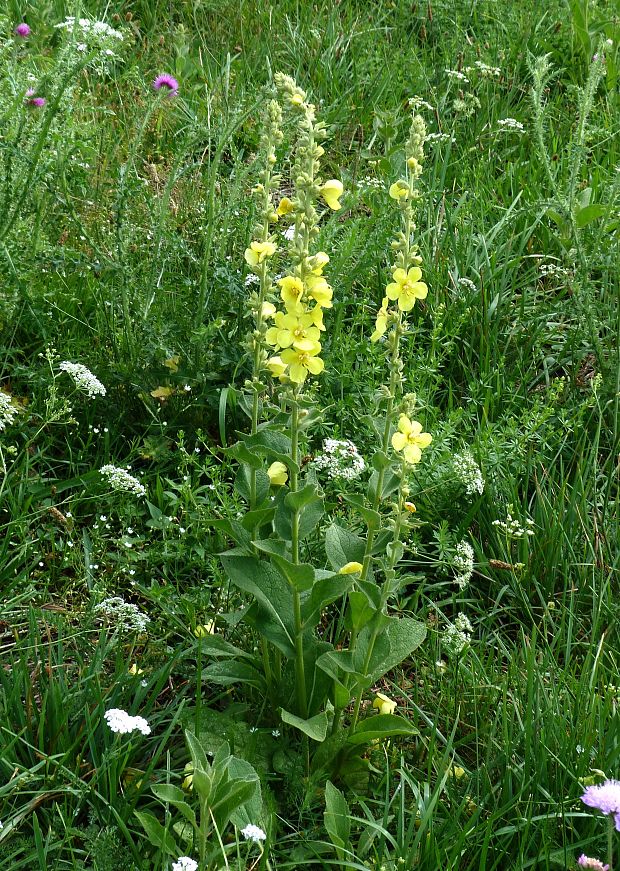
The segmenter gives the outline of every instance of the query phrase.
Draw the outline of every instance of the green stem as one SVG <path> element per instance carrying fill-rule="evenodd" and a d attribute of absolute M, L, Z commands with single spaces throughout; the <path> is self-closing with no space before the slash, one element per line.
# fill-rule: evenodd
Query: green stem
<path fill-rule="evenodd" d="M 299 713 L 301 717 L 306 718 L 308 714 L 305 675 L 303 640 L 303 626 L 301 612 L 301 595 L 296 588 L 293 592 L 294 625 L 295 637 L 295 656 L 296 688 Z M 298 488 L 299 438 L 299 409 L 296 390 L 292 400 L 291 419 L 291 454 L 292 466 L 290 472 L 290 492 L 295 493 Z M 292 519 L 292 560 L 293 564 L 299 564 L 299 510 L 295 509 Z"/>
<path fill-rule="evenodd" d="M 614 819 L 612 815 L 609 815 L 608 818 L 607 841 L 607 856 L 609 868 L 609 871 L 613 871 L 613 848 L 614 826 Z"/>

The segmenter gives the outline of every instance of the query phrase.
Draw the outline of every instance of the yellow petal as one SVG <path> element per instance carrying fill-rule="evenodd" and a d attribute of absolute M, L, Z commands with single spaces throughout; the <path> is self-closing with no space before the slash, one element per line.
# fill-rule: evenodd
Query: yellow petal
<path fill-rule="evenodd" d="M 284 463 L 275 460 L 269 467 L 267 471 L 271 485 L 274 486 L 281 486 L 285 484 L 288 478 L 288 470 Z"/>
<path fill-rule="evenodd" d="M 291 200 L 287 197 L 283 197 L 280 202 L 277 208 L 277 214 L 280 216 L 284 216 L 288 214 L 294 210 L 294 206 Z"/>
<path fill-rule="evenodd" d="M 168 387 L 160 386 L 150 392 L 150 395 L 157 399 L 161 402 L 165 402 L 174 392 L 174 388 Z"/>
<path fill-rule="evenodd" d="M 324 362 L 321 358 L 317 357 L 309 357 L 306 361 L 306 367 L 312 374 L 316 375 L 324 370 Z"/>
<path fill-rule="evenodd" d="M 362 572 L 363 567 L 361 563 L 353 561 L 351 561 L 342 566 L 338 573 L 343 574 L 353 574 Z"/>
<path fill-rule="evenodd" d="M 397 451 L 402 451 L 407 443 L 406 435 L 400 432 L 395 432 L 393 435 L 391 440 L 393 448 Z"/>
<path fill-rule="evenodd" d="M 416 444 L 406 444 L 403 452 L 406 461 L 411 464 L 416 464 L 420 461 L 421 457 L 421 450 Z"/>
<path fill-rule="evenodd" d="M 398 426 L 398 430 L 405 435 L 409 435 L 412 431 L 413 426 L 411 421 L 409 419 L 404 413 L 399 416 Z"/>
<path fill-rule="evenodd" d="M 411 282 L 418 282 L 422 275 L 422 270 L 417 266 L 413 266 L 415 267 L 410 268 L 407 274 L 407 279 Z"/>

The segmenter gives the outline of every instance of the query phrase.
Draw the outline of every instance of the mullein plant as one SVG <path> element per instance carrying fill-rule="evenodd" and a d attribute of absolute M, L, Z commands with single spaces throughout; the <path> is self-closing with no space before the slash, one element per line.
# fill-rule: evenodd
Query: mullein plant
<path fill-rule="evenodd" d="M 343 186 L 338 179 L 322 180 L 320 166 L 326 132 L 305 94 L 289 76 L 275 76 L 280 102 L 294 122 L 296 137 L 290 196 L 282 196 L 276 208 L 272 196 L 281 178 L 274 171 L 276 148 L 281 139 L 279 109 L 274 100 L 267 104 L 263 141 L 264 169 L 256 191 L 261 221 L 244 257 L 258 279 L 258 290 L 249 296 L 254 328 L 248 343 L 254 371 L 246 384 L 252 430 L 228 450 L 240 462 L 236 485 L 249 510 L 240 522 L 225 518 L 213 522 L 237 545 L 220 557 L 230 580 L 253 600 L 244 617 L 262 639 L 262 662 L 218 662 L 209 675 L 222 682 L 245 681 L 268 696 L 268 709 L 322 748 L 312 756 L 318 768 L 342 763 L 347 746 L 361 757 L 364 746 L 381 735 L 413 734 L 414 728 L 400 716 L 382 712 L 358 721 L 363 693 L 390 669 L 399 665 L 424 639 L 425 629 L 417 620 L 387 616 L 388 601 L 398 587 L 395 567 L 402 554 L 400 539 L 415 508 L 408 500 L 410 471 L 432 439 L 411 416 L 412 398 L 403 396 L 403 364 L 399 350 L 407 313 L 427 293 L 413 241 L 413 216 L 423 152 L 424 124 L 416 115 L 407 147 L 407 175 L 389 189 L 401 212 L 403 227 L 394 244 L 395 260 L 373 340 L 386 333 L 390 377 L 378 409 L 380 439 L 366 496 L 341 494 L 368 527 L 365 537 L 326 518 L 324 500 L 311 464 L 304 466 L 302 449 L 307 432 L 320 413 L 309 387 L 323 371 L 322 340 L 327 331 L 323 316 L 332 306 L 333 290 L 324 274 L 330 257 L 316 247 L 322 215 L 339 209 Z M 331 642 L 320 629 L 328 606 L 338 604 L 341 616 Z M 288 222 L 286 260 L 278 250 L 273 226 Z M 273 282 L 269 265 L 277 260 L 282 276 Z M 346 709 L 353 710 L 348 731 L 340 727 Z"/>

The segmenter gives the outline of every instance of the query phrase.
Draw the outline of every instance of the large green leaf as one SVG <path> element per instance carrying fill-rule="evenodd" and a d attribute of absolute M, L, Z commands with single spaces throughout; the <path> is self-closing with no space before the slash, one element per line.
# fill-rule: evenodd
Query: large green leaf
<path fill-rule="evenodd" d="M 359 536 L 347 529 L 333 522 L 327 529 L 325 537 L 325 548 L 327 557 L 332 567 L 337 571 L 349 562 L 363 562 L 365 547 L 365 543 Z"/>
<path fill-rule="evenodd" d="M 247 662 L 229 661 L 224 662 L 216 662 L 211 664 L 202 670 L 202 678 L 216 684 L 225 685 L 229 685 L 237 683 L 246 683 L 255 687 L 260 690 L 264 690 L 264 679 L 262 674 L 255 668 Z"/>
<path fill-rule="evenodd" d="M 355 745 L 371 743 L 376 740 L 382 740 L 399 736 L 407 736 L 412 737 L 420 733 L 407 719 L 391 714 L 372 715 L 358 723 L 356 729 L 348 738 L 348 743 Z"/>
<path fill-rule="evenodd" d="M 281 708 L 280 711 L 282 721 L 296 728 L 312 739 L 319 742 L 324 741 L 327 733 L 328 721 L 326 712 L 322 712 L 309 719 L 303 719 Z"/>
<path fill-rule="evenodd" d="M 401 664 L 424 640 L 426 636 L 426 628 L 424 624 L 412 618 L 388 618 L 383 616 L 384 625 L 374 644 L 367 676 L 370 683 L 374 683 L 387 672 Z M 358 638 L 358 643 L 356 648 L 355 663 L 359 669 L 366 658 L 373 635 L 373 624 L 369 624 L 363 629 Z"/>
<path fill-rule="evenodd" d="M 197 824 L 195 812 L 191 806 L 187 803 L 185 795 L 180 788 L 172 784 L 156 784 L 151 787 L 152 791 L 156 797 L 165 802 L 172 805 L 194 826 Z"/>
<path fill-rule="evenodd" d="M 180 852 L 171 833 L 164 828 L 159 822 L 154 815 L 148 812 L 142 812 L 134 811 L 135 814 L 145 831 L 148 841 L 154 846 L 168 855 L 178 857 Z"/>
<path fill-rule="evenodd" d="M 303 563 L 299 564 L 294 563 L 274 553 L 271 558 L 273 563 L 281 572 L 293 589 L 301 593 L 312 588 L 315 577 L 315 571 L 312 565 Z"/>
<path fill-rule="evenodd" d="M 335 847 L 338 858 L 344 860 L 344 852 L 349 846 L 351 822 L 349 806 L 342 792 L 328 780 L 325 785 L 325 801 L 324 822 L 326 831 Z"/>
<path fill-rule="evenodd" d="M 231 815 L 254 795 L 257 785 L 256 778 L 229 780 L 221 784 L 218 789 L 210 806 L 210 810 L 214 818 L 220 833 L 230 820 Z"/>
<path fill-rule="evenodd" d="M 322 573 L 317 570 L 316 575 L 325 574 L 316 580 L 309 594 L 302 601 L 302 621 L 305 626 L 315 626 L 319 621 L 320 615 L 323 609 L 343 596 L 355 581 L 355 577 L 351 575 L 344 575 L 328 572 Z"/>

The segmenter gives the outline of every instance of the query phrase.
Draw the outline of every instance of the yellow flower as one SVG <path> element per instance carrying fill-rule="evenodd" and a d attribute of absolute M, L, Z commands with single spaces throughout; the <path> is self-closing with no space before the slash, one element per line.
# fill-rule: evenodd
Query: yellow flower
<path fill-rule="evenodd" d="M 246 262 L 252 267 L 262 263 L 265 258 L 273 256 L 277 249 L 275 244 L 271 242 L 254 241 L 250 243 L 250 247 L 246 249 L 244 254 Z"/>
<path fill-rule="evenodd" d="M 197 625 L 194 631 L 194 635 L 198 638 L 204 637 L 209 634 L 215 634 L 215 620 L 210 620 L 205 624 Z"/>
<path fill-rule="evenodd" d="M 338 199 L 342 194 L 344 189 L 342 183 L 338 180 L 332 179 L 327 181 L 326 181 L 320 189 L 320 193 L 327 205 L 333 210 L 338 210 L 342 207 Z"/>
<path fill-rule="evenodd" d="M 295 383 L 300 384 L 304 382 L 309 372 L 317 376 L 324 368 L 324 361 L 317 356 L 321 350 L 321 346 L 319 342 L 315 342 L 315 347 L 307 351 L 302 351 L 290 348 L 283 351 L 281 355 L 281 359 L 289 368 L 288 374 L 291 381 Z"/>
<path fill-rule="evenodd" d="M 325 252 L 320 251 L 308 259 L 308 265 L 311 271 L 315 275 L 321 275 L 324 267 L 329 262 L 330 258 Z"/>
<path fill-rule="evenodd" d="M 321 307 L 328 308 L 332 308 L 332 302 L 333 290 L 324 278 L 319 275 L 312 274 L 306 277 L 306 286 L 309 296 L 317 302 Z"/>
<path fill-rule="evenodd" d="M 378 692 L 374 701 L 373 702 L 373 708 L 377 708 L 380 714 L 393 714 L 397 706 L 397 702 L 391 699 L 383 693 Z"/>
<path fill-rule="evenodd" d="M 432 436 L 428 433 L 422 432 L 422 425 L 417 421 L 411 421 L 404 413 L 399 416 L 398 431 L 393 434 L 392 439 L 392 445 L 397 452 L 403 451 L 404 457 L 407 463 L 414 464 L 418 463 L 421 458 L 421 451 L 427 447 L 432 442 Z"/>
<path fill-rule="evenodd" d="M 363 566 L 362 564 L 358 562 L 353 561 L 347 563 L 340 568 L 339 573 L 342 574 L 350 574 L 361 573 Z"/>
<path fill-rule="evenodd" d="M 416 513 L 417 509 L 414 503 L 409 501 L 405 501 L 404 506 L 407 511 L 411 513 Z"/>
<path fill-rule="evenodd" d="M 282 360 L 279 356 L 273 356 L 267 360 L 266 366 L 272 375 L 276 377 L 283 375 L 286 370 L 287 366 Z"/>
<path fill-rule="evenodd" d="M 399 180 L 391 185 L 389 189 L 389 196 L 397 201 L 409 199 L 410 194 L 410 188 L 408 183 L 403 180 Z"/>
<path fill-rule="evenodd" d="M 387 296 L 383 298 L 382 305 L 377 314 L 376 319 L 375 330 L 370 338 L 372 343 L 376 343 L 384 334 L 387 328 L 388 314 L 387 308 L 388 302 L 388 298 Z"/>
<path fill-rule="evenodd" d="M 277 208 L 277 216 L 284 216 L 290 213 L 294 210 L 294 206 L 291 200 L 287 197 L 282 197 Z"/>
<path fill-rule="evenodd" d="M 267 319 L 273 317 L 276 312 L 276 307 L 272 303 L 268 302 L 263 302 L 261 309 L 261 315 L 263 319 Z"/>
<path fill-rule="evenodd" d="M 287 309 L 291 313 L 299 314 L 303 313 L 303 306 L 301 302 L 304 290 L 304 287 L 301 279 L 295 276 L 285 276 L 277 281 L 281 289 L 281 297 Z"/>
<path fill-rule="evenodd" d="M 314 319 L 312 313 L 306 313 L 300 316 L 278 312 L 275 316 L 275 326 L 267 330 L 266 337 L 267 343 L 275 347 L 280 347 L 284 348 L 292 346 L 297 349 L 307 351 L 313 349 L 320 336 L 320 331 L 314 324 Z"/>
<path fill-rule="evenodd" d="M 193 790 L 193 764 L 190 762 L 184 766 L 184 772 L 186 775 L 182 783 L 182 788 L 187 791 Z"/>
<path fill-rule="evenodd" d="M 415 157 L 410 157 L 407 161 L 407 165 L 409 169 L 414 171 L 418 169 L 420 165 L 418 161 Z"/>
<path fill-rule="evenodd" d="M 453 777 L 457 779 L 461 779 L 466 773 L 464 768 L 460 766 L 451 766 L 450 772 Z"/>
<path fill-rule="evenodd" d="M 312 317 L 312 323 L 321 331 L 325 331 L 325 327 L 323 321 L 323 310 L 318 303 L 315 307 L 308 312 L 308 315 Z"/>
<path fill-rule="evenodd" d="M 304 102 L 304 98 L 302 93 L 296 92 L 290 96 L 290 101 L 292 105 L 298 107 L 303 106 Z"/>
<path fill-rule="evenodd" d="M 135 663 L 129 668 L 128 673 L 135 676 L 140 675 L 144 673 L 143 669 L 139 668 L 137 664 L 138 663 Z"/>
<path fill-rule="evenodd" d="M 398 306 L 401 311 L 410 311 L 414 306 L 416 299 L 423 299 L 427 296 L 428 290 L 427 285 L 419 280 L 422 275 L 421 269 L 417 266 L 413 266 L 408 272 L 401 268 L 395 269 L 393 274 L 394 282 L 387 285 L 386 291 L 387 297 L 391 300 L 398 300 Z"/>
<path fill-rule="evenodd" d="M 274 486 L 281 486 L 285 484 L 288 478 L 288 470 L 284 463 L 275 460 L 270 466 L 267 471 L 271 485 Z"/>

